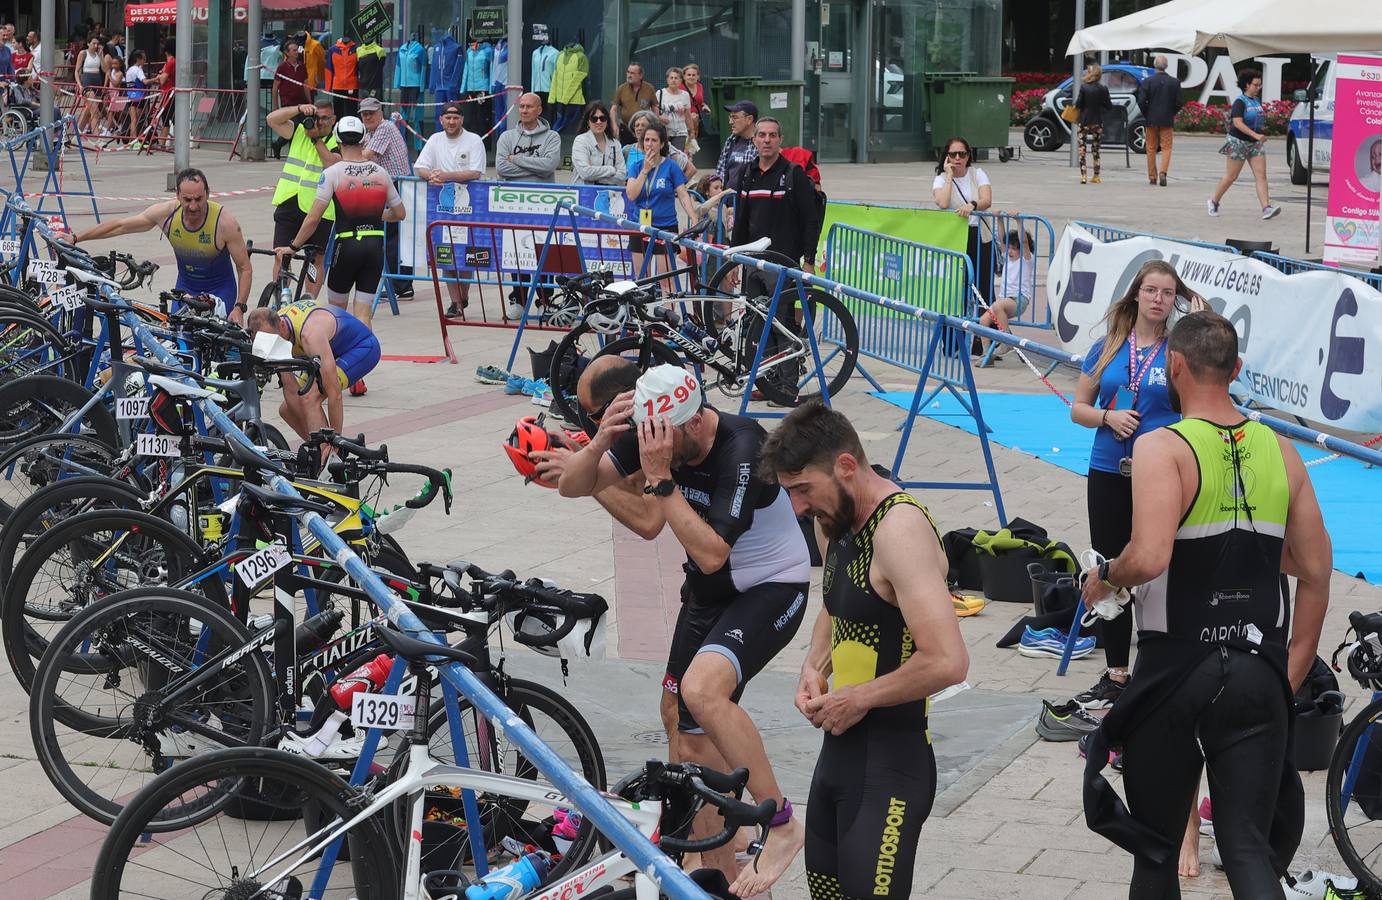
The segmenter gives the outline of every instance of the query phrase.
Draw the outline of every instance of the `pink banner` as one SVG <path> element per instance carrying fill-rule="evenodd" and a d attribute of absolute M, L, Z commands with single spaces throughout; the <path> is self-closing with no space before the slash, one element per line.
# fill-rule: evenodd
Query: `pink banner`
<path fill-rule="evenodd" d="M 1382 56 L 1339 54 L 1336 63 L 1335 104 L 1324 256 L 1325 263 L 1370 266 L 1376 263 L 1379 246 L 1379 191 L 1382 187 Z"/>

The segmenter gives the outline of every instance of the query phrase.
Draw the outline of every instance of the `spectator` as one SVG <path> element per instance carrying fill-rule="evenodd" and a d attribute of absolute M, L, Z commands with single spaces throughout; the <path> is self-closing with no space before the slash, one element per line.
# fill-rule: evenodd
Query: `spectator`
<path fill-rule="evenodd" d="M 561 162 L 561 137 L 550 129 L 546 120 L 541 118 L 542 102 L 535 93 L 525 93 L 518 99 L 519 128 L 506 130 L 499 138 L 496 149 L 496 172 L 503 181 L 555 182 L 555 171 Z"/>
<path fill-rule="evenodd" d="M 79 132 L 94 130 L 95 123 L 98 119 L 102 100 L 104 75 L 100 42 L 98 38 L 92 37 L 85 48 L 78 53 L 74 66 L 74 81 L 79 85 L 84 99 L 83 108 L 76 121 L 76 127 Z"/>
<path fill-rule="evenodd" d="M 946 141 L 943 158 L 936 165 L 937 174 L 933 182 L 933 198 L 939 208 L 954 211 L 968 220 L 967 254 L 972 262 L 981 293 L 986 303 L 991 305 L 993 273 L 991 242 L 983 239 L 978 212 L 992 208 L 992 189 L 987 173 L 973 165 L 973 149 L 967 139 L 957 136 Z"/>
<path fill-rule="evenodd" d="M 715 171 L 727 186 L 737 185 L 740 174 L 756 157 L 757 153 L 754 139 L 758 114 L 757 106 L 750 101 L 744 100 L 727 106 L 731 133 L 722 148 Z"/>
<path fill-rule="evenodd" d="M 275 70 L 273 86 L 271 90 L 271 108 L 276 109 L 286 106 L 298 107 L 311 102 L 310 92 L 307 86 L 309 76 L 301 51 L 301 45 L 295 40 L 289 40 L 284 47 L 284 59 Z M 272 147 L 276 159 L 281 159 L 282 148 L 287 145 L 287 140 L 280 135 L 275 135 Z"/>
<path fill-rule="evenodd" d="M 8 23 L 0 26 L 0 46 L 10 50 L 13 52 L 18 48 L 15 37 L 15 25 Z"/>
<path fill-rule="evenodd" d="M 330 98 L 320 97 L 314 103 L 296 107 L 284 107 L 271 111 L 266 118 L 266 124 L 277 134 L 289 140 L 288 154 L 272 198 L 274 227 L 273 247 L 291 244 L 316 200 L 316 189 L 323 170 L 340 160 L 339 142 L 332 132 L 336 122 Z M 304 273 L 311 273 L 303 291 L 314 298 L 317 294 L 324 274 L 322 259 L 336 216 L 334 208 L 328 206 L 316 232 L 308 242 L 317 249 Z M 270 281 L 278 277 L 281 260 L 276 259 Z"/>
<path fill-rule="evenodd" d="M 27 40 L 16 43 L 12 48 L 12 62 L 16 77 L 21 76 L 26 73 L 32 73 L 36 67 L 34 54 L 30 51 Z"/>
<path fill-rule="evenodd" d="M 40 37 L 36 31 L 29 31 L 26 38 L 32 57 L 32 66 L 36 74 L 43 74 L 41 70 L 42 64 L 42 44 Z"/>
<path fill-rule="evenodd" d="M 449 184 L 463 183 L 483 177 L 487 164 L 486 149 L 480 136 L 465 130 L 461 104 L 449 103 L 442 109 L 440 120 L 443 130 L 428 137 L 414 167 L 415 175 L 439 187 Z M 459 317 L 468 302 L 469 284 L 450 281 L 447 285 L 451 303 L 444 315 L 449 318 Z M 453 278 L 469 278 L 470 272 L 454 269 L 446 274 Z"/>
<path fill-rule="evenodd" d="M 9 98 L 9 105 L 27 107 L 34 115 L 36 120 L 39 114 L 40 106 L 39 90 L 35 82 L 34 75 L 25 73 L 18 76 L 14 87 L 11 91 Z"/>
<path fill-rule="evenodd" d="M 630 155 L 641 147 L 643 129 L 650 123 L 658 122 L 658 115 L 650 109 L 635 114 L 631 124 L 634 141 L 621 149 L 626 161 Z M 688 182 L 696 176 L 697 170 L 689 156 L 669 144 L 668 153 L 669 157 L 681 167 Z"/>
<path fill-rule="evenodd" d="M 15 79 L 16 67 L 14 60 L 15 49 L 17 45 L 14 42 L 14 29 L 12 25 L 7 24 L 0 27 L 0 80 L 7 81 Z"/>
<path fill-rule="evenodd" d="M 626 183 L 626 167 L 618 140 L 612 136 L 610 125 L 610 114 L 603 101 L 595 100 L 586 105 L 581 121 L 580 130 L 572 145 L 571 154 L 574 182 L 580 184 L 622 185 Z"/>
<path fill-rule="evenodd" d="M 1180 82 L 1167 73 L 1168 61 L 1165 55 L 1158 54 L 1153 61 L 1156 73 L 1142 82 L 1137 91 L 1137 101 L 1145 121 L 1145 146 L 1149 184 L 1166 186 L 1172 150 L 1175 117 L 1184 104 Z M 1159 169 L 1157 159 L 1158 150 L 1161 154 Z"/>
<path fill-rule="evenodd" d="M 656 95 L 654 89 L 644 81 L 644 70 L 639 62 L 629 62 L 626 71 L 626 81 L 617 88 L 610 106 L 610 112 L 617 127 L 615 133 L 619 140 L 625 145 L 638 142 L 633 132 L 633 118 L 636 113 L 656 109 Z"/>
<path fill-rule="evenodd" d="M 159 75 L 150 80 L 160 86 L 158 101 L 158 141 L 163 143 L 172 124 L 175 111 L 174 104 L 174 90 L 176 86 L 176 61 L 175 57 L 176 41 L 174 37 L 168 37 L 163 44 L 165 59 Z"/>
<path fill-rule="evenodd" d="M 699 149 L 698 139 L 701 133 L 709 130 L 708 125 L 711 111 L 705 100 L 705 85 L 701 80 L 701 73 L 699 65 L 695 63 L 689 63 L 683 69 L 683 76 L 686 89 L 691 94 L 692 108 L 688 119 L 689 135 L 686 148 L 687 155 L 694 156 Z"/>
<path fill-rule="evenodd" d="M 687 180 L 680 166 L 668 156 L 670 143 L 666 127 L 660 122 L 651 122 L 643 129 L 641 146 L 628 157 L 626 196 L 637 210 L 639 223 L 664 231 L 678 232 L 676 205 L 679 200 L 690 221 L 694 222 L 697 217 L 694 205 L 687 190 Z M 631 236 L 629 246 L 632 253 L 635 278 L 644 275 L 643 252 L 649 252 L 655 255 L 657 272 L 668 272 L 668 256 L 665 245 L 655 239 L 650 242 L 642 233 Z"/>
<path fill-rule="evenodd" d="M 401 131 L 394 123 L 385 119 L 380 100 L 374 96 L 360 100 L 359 109 L 366 132 L 364 159 L 375 162 L 387 171 L 397 186 L 398 179 L 413 174 L 406 145 Z M 386 275 L 412 275 L 412 268 L 400 269 L 399 262 L 400 225 L 398 221 L 387 221 L 385 227 Z M 412 300 L 415 294 L 410 277 L 394 291 L 399 300 Z"/>
<path fill-rule="evenodd" d="M 125 72 L 123 61 L 110 58 L 108 70 L 105 77 L 105 95 L 113 101 L 124 96 Z M 110 102 L 105 104 L 104 122 L 101 133 L 102 136 L 117 134 L 122 130 L 120 126 L 124 120 L 123 100 L 121 104 Z"/>
<path fill-rule="evenodd" d="M 661 120 L 666 126 L 672 146 L 684 152 L 689 133 L 688 118 L 691 112 L 692 102 L 691 95 L 684 88 L 683 72 L 679 67 L 674 66 L 665 71 L 666 87 L 657 92 L 657 103 Z"/>
<path fill-rule="evenodd" d="M 105 57 L 109 58 L 118 59 L 124 63 L 126 59 L 126 50 L 124 46 L 124 34 L 117 33 L 111 36 L 104 46 L 103 51 Z"/>
<path fill-rule="evenodd" d="M 1262 84 L 1261 71 L 1254 69 L 1245 69 L 1239 74 L 1238 85 L 1243 94 L 1233 102 L 1230 112 L 1231 122 L 1226 140 L 1219 152 L 1227 157 L 1225 174 L 1207 204 L 1208 214 L 1217 218 L 1222 197 L 1237 180 L 1245 162 L 1249 165 L 1255 180 L 1257 196 L 1262 206 L 1262 220 L 1271 219 L 1280 213 L 1280 208 L 1271 204 L 1268 189 L 1265 150 L 1265 115 L 1260 99 Z"/>
<path fill-rule="evenodd" d="M 733 228 L 733 206 L 723 201 L 733 197 L 733 193 L 726 190 L 720 177 L 712 171 L 697 179 L 690 189 L 702 198 L 697 207 L 699 219 L 708 214 L 714 216 L 717 220 L 715 227 L 707 237 L 717 243 L 724 243 Z"/>
<path fill-rule="evenodd" d="M 1099 64 L 1091 64 L 1087 68 L 1075 99 L 1075 106 L 1079 110 L 1078 127 L 1080 184 L 1087 184 L 1086 163 L 1086 142 L 1092 143 L 1093 165 L 1093 184 L 1101 183 L 1100 172 L 1100 153 L 1104 119 L 1113 106 L 1108 89 L 1101 83 L 1102 69 Z"/>
<path fill-rule="evenodd" d="M 133 142 L 132 149 L 140 150 L 139 136 L 142 120 L 143 110 L 146 104 L 146 76 L 143 67 L 146 55 L 143 51 L 137 50 L 130 54 L 125 77 L 126 95 L 127 99 L 126 110 L 128 117 L 128 139 Z"/>
<path fill-rule="evenodd" d="M 1002 264 L 1002 289 L 990 308 L 983 313 L 979 321 L 981 325 L 1006 332 L 1011 331 L 1008 320 L 1022 316 L 1033 300 L 1036 292 L 1036 261 L 1033 251 L 1033 240 L 1029 232 L 1021 229 L 1011 229 L 1006 236 L 1006 257 Z M 985 346 L 982 340 L 976 336 L 975 341 L 978 355 L 982 355 Z M 996 351 L 995 356 L 1002 356 L 1008 351 L 1010 345 L 1003 345 Z M 988 359 L 987 365 L 992 365 L 992 359 Z"/>

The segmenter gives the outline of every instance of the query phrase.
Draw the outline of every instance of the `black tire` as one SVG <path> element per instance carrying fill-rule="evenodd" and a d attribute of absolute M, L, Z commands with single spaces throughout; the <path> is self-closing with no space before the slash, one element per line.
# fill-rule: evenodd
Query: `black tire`
<path fill-rule="evenodd" d="M 254 871 L 290 847 L 275 836 L 283 826 L 270 821 L 256 822 L 212 813 L 184 834 L 154 835 L 152 840 L 144 839 L 163 807 L 201 788 L 214 805 L 249 785 L 269 785 L 281 791 L 276 802 L 285 807 L 320 809 L 327 819 L 347 819 L 360 792 L 323 767 L 275 749 L 248 748 L 214 752 L 176 767 L 135 796 L 114 823 L 100 850 L 90 888 L 92 900 L 112 900 L 156 893 L 149 881 L 156 879 L 163 896 L 269 896 L 237 874 Z M 366 900 L 394 900 L 398 895 L 399 878 L 390 837 L 376 816 L 356 825 L 349 834 L 351 861 L 336 865 L 326 897 Z M 312 860 L 289 873 L 305 888 L 310 885 L 317 865 Z M 161 887 L 186 872 L 182 888 Z"/>
<path fill-rule="evenodd" d="M 1290 175 L 1290 180 L 1293 185 L 1300 186 L 1307 185 L 1309 178 L 1309 171 L 1305 162 L 1302 158 L 1299 144 L 1293 134 L 1288 134 L 1286 140 L 1287 165 Z"/>
<path fill-rule="evenodd" d="M 276 282 L 270 282 L 263 287 L 259 296 L 257 304 L 258 308 L 270 307 L 277 308 L 277 303 L 279 291 L 278 286 Z"/>
<path fill-rule="evenodd" d="M 1146 128 L 1145 121 L 1141 120 L 1136 120 L 1130 127 L 1129 145 L 1131 150 L 1135 153 L 1142 154 L 1146 154 Z"/>
<path fill-rule="evenodd" d="M 242 426 L 242 430 L 257 445 L 264 446 L 283 451 L 289 451 L 293 449 L 281 431 L 271 424 L 261 422 L 257 423 L 247 422 Z"/>
<path fill-rule="evenodd" d="M 602 791 L 608 786 L 605 764 L 597 738 L 578 710 L 557 692 L 539 683 L 510 679 L 498 691 L 505 703 L 537 732 L 538 736 L 591 785 Z M 459 701 L 470 766 L 528 779 L 540 778 L 535 765 L 490 726 L 487 757 L 480 754 L 477 736 L 478 716 L 464 696 Z M 477 797 L 485 819 L 485 847 L 494 847 L 504 836 L 517 836 L 522 843 L 542 844 L 537 840 L 523 840 L 524 836 L 535 838 L 539 835 L 531 827 L 550 814 L 545 808 L 533 811 L 526 819 L 527 805 L 510 797 L 482 795 Z M 547 883 L 551 883 L 591 857 L 599 845 L 599 835 L 589 822 L 583 823 L 574 843 L 548 873 Z M 428 726 L 430 755 L 442 762 L 456 762 L 444 705 L 438 700 L 431 708 Z M 396 777 L 406 761 L 406 754 L 399 753 L 391 767 L 390 778 Z M 498 764 L 482 765 L 482 759 L 498 760 Z M 554 724 L 551 728 L 543 727 L 543 720 Z M 452 799 L 448 793 L 438 803 Z M 469 843 L 465 841 L 465 853 L 469 854 Z"/>
<path fill-rule="evenodd" d="M 34 314 L 43 315 L 36 297 L 19 288 L 7 283 L 0 283 L 0 306 L 15 307 Z"/>
<path fill-rule="evenodd" d="M 163 742 L 195 741 L 217 747 L 217 733 L 251 747 L 260 742 L 275 713 L 274 692 L 266 661 L 258 651 L 245 654 L 217 675 L 196 698 L 178 706 L 145 704 L 170 682 L 169 670 L 192 671 L 203 656 L 247 644 L 251 633 L 231 615 L 199 594 L 163 588 L 139 588 L 112 596 L 75 616 L 55 637 L 35 672 L 30 709 L 30 730 L 39 761 L 55 788 L 80 811 L 99 822 L 111 824 L 123 809 L 122 799 L 183 758 L 165 754 Z M 184 827 L 194 811 L 165 809 L 164 828 Z M 155 720 L 146 727 L 139 722 L 146 715 Z"/>
<path fill-rule="evenodd" d="M 646 341 L 640 336 L 622 337 L 601 345 L 602 336 L 583 322 L 565 335 L 553 353 L 548 383 L 552 391 L 552 410 L 568 422 L 578 425 L 582 420 L 579 414 L 576 393 L 577 382 L 586 365 L 597 356 L 619 355 L 634 361 L 642 371 L 656 364 L 682 365 L 682 359 L 674 349 L 650 337 Z"/>
<path fill-rule="evenodd" d="M 0 453 L 0 523 L 6 522 L 15 508 L 39 490 L 61 480 L 88 475 L 110 475 L 114 469 L 115 452 L 108 444 L 90 435 L 64 434 L 40 434 L 16 443 Z"/>
<path fill-rule="evenodd" d="M 1359 741 L 1382 717 L 1382 698 L 1367 705 L 1347 726 L 1335 747 L 1327 775 L 1325 801 L 1331 836 L 1344 862 L 1355 877 L 1359 879 L 1359 887 L 1369 896 L 1379 896 L 1382 892 L 1382 842 L 1382 819 L 1372 819 L 1355 800 L 1346 812 L 1341 806 L 1342 791 L 1345 779 Z M 1382 733 L 1372 729 L 1369 739 L 1370 745 L 1382 739 Z M 1365 858 L 1359 848 L 1366 850 L 1371 855 Z M 1368 763 L 1366 755 L 1362 764 Z"/>
<path fill-rule="evenodd" d="M 68 416 L 83 407 L 93 395 L 81 385 L 62 377 L 51 375 L 36 375 L 19 379 L 0 386 L 0 448 L 8 448 L 24 438 L 55 431 Z M 118 448 L 120 444 L 114 415 L 103 403 L 90 408 L 80 426 L 81 433 L 90 434 L 113 448 Z"/>
<path fill-rule="evenodd" d="M 13 674 L 26 691 L 32 683 L 36 662 L 46 651 L 49 639 L 84 607 L 136 586 L 172 585 L 204 565 L 201 547 L 173 524 L 152 515 L 131 510 L 111 511 L 98 510 L 70 518 L 42 535 L 23 555 L 5 589 L 4 603 L 0 613 L 0 631 Z M 214 576 L 204 579 L 197 588 L 214 603 L 227 607 L 223 581 Z"/>
<path fill-rule="evenodd" d="M 1039 115 L 1028 122 L 1024 127 L 1023 137 L 1025 145 L 1034 152 L 1053 152 L 1058 149 L 1066 142 L 1066 138 L 1061 128 L 1051 119 L 1043 115 Z"/>
<path fill-rule="evenodd" d="M 70 348 L 60 332 L 38 313 L 14 306 L 0 306 L 0 385 L 9 383 L 27 375 L 43 373 L 64 374 L 62 365 L 55 365 L 56 360 L 64 358 L 70 353 Z"/>
<path fill-rule="evenodd" d="M 146 494 L 127 483 L 101 476 L 80 476 L 47 485 L 29 496 L 13 510 L 0 530 L 0 586 L 6 585 L 23 550 L 45 532 L 73 515 L 107 507 L 137 508 Z"/>

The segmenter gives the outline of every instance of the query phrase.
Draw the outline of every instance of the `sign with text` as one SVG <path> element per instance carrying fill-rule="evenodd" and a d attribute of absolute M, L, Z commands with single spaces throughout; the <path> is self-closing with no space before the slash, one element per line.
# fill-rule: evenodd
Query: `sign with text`
<path fill-rule="evenodd" d="M 1287 275 L 1260 260 L 1168 240 L 1138 237 L 1106 243 L 1078 225 L 1065 228 L 1047 276 L 1048 294 L 1054 309 L 1057 338 L 1068 352 L 1084 354 L 1105 329 L 1102 320 L 1114 298 L 1122 296 L 1143 264 L 1151 260 L 1167 260 L 1184 282 L 1236 326 L 1243 367 L 1233 390 L 1274 409 L 1339 428 L 1374 433 L 1382 429 L 1382 393 L 1376 389 L 1382 380 L 1382 294 L 1361 280 L 1342 273 L 1316 270 Z"/>
<path fill-rule="evenodd" d="M 370 43 L 387 34 L 392 28 L 392 20 L 387 10 L 381 0 L 376 0 L 360 8 L 359 13 L 350 19 L 358 39 L 362 43 Z"/>
<path fill-rule="evenodd" d="M 1379 191 L 1382 187 L 1382 57 L 1340 54 L 1337 59 L 1335 100 L 1329 188 L 1324 244 L 1324 262 L 1331 264 L 1373 265 L 1377 259 L 1379 246 Z"/>
<path fill-rule="evenodd" d="M 486 41 L 503 39 L 507 36 L 506 8 L 502 7 L 476 7 L 472 13 L 470 31 L 471 39 Z"/>

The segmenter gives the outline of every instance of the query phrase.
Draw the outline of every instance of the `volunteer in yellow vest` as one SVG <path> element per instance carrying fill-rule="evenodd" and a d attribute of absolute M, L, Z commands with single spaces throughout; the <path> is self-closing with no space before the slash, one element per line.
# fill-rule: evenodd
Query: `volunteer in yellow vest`
<path fill-rule="evenodd" d="M 292 242 L 313 204 L 323 171 L 342 157 L 335 151 L 339 143 L 333 133 L 335 117 L 330 97 L 322 97 L 313 104 L 283 107 L 267 114 L 266 123 L 279 136 L 290 141 L 288 152 L 272 201 L 275 208 L 273 246 L 287 246 Z M 311 277 L 304 289 L 314 297 L 319 291 L 323 276 L 322 257 L 329 239 L 335 216 L 334 204 L 326 209 L 315 232 L 306 243 L 316 246 L 318 253 L 312 261 Z M 277 279 L 280 263 L 276 258 L 273 275 Z"/>
<path fill-rule="evenodd" d="M 177 261 L 177 289 L 218 297 L 232 322 L 240 322 L 246 309 L 246 300 L 252 283 L 252 264 L 241 230 L 234 216 L 220 204 L 210 200 L 206 176 L 199 169 L 189 168 L 178 173 L 174 181 L 178 199 L 154 204 L 138 215 L 105 221 L 73 237 L 74 243 L 145 232 L 158 227 L 168 239 Z"/>
<path fill-rule="evenodd" d="M 824 564 L 822 581 L 823 607 L 815 623 L 795 699 L 796 708 L 824 735 L 808 798 L 805 828 L 805 865 L 810 898 L 910 897 L 915 854 L 936 792 L 936 763 L 927 728 L 928 697 L 965 679 L 969 660 L 946 582 L 948 564 L 934 522 L 921 503 L 870 468 L 856 430 L 844 415 L 815 402 L 794 409 L 762 445 L 760 477 L 776 482 L 790 495 L 794 514 L 814 516 Z M 756 884 L 739 894 L 749 896 Z"/>
<path fill-rule="evenodd" d="M 1283 898 L 1280 882 L 1301 839 L 1305 802 L 1298 774 L 1288 760 L 1292 693 L 1301 686 L 1314 661 L 1329 594 L 1333 550 L 1306 470 L 1292 443 L 1240 414 L 1227 391 L 1241 370 L 1236 329 L 1226 318 L 1205 310 L 1185 316 L 1170 333 L 1167 357 L 1171 405 L 1184 419 L 1140 437 L 1132 452 L 1132 539 L 1118 556 L 1084 573 L 1083 600 L 1094 609 L 1119 587 L 1137 587 L 1138 652 L 1129 686 L 1090 738 L 1084 788 L 1087 824 L 1134 855 L 1130 899 L 1179 897 L 1178 851 L 1202 767 L 1207 769 L 1213 797 L 1215 839 L 1234 898 Z M 1123 746 L 1125 807 L 1101 774 L 1111 746 Z M 1297 577 L 1294 610 L 1282 575 Z"/>

